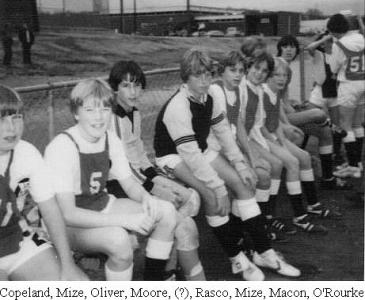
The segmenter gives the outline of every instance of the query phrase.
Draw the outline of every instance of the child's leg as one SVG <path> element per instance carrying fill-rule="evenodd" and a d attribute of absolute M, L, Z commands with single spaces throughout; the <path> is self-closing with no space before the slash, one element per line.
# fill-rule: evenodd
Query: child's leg
<path fill-rule="evenodd" d="M 286 184 L 290 200 L 293 210 L 295 217 L 299 217 L 306 214 L 306 210 L 303 202 L 302 193 L 299 175 L 299 163 L 298 159 L 294 156 L 285 148 L 277 144 L 269 142 L 270 149 L 274 155 L 278 157 L 283 163 L 285 168 L 287 169 Z"/>
<path fill-rule="evenodd" d="M 204 204 L 205 212 L 208 224 L 221 245 L 226 254 L 230 259 L 232 263 L 232 273 L 242 273 L 245 280 L 264 280 L 264 274 L 252 264 L 243 253 L 239 241 L 241 240 L 242 236 L 241 228 L 237 228 L 236 218 L 231 215 L 221 216 L 216 213 L 216 201 L 214 193 L 204 185 L 205 184 L 197 179 L 185 163 L 182 161 L 174 167 L 173 172 L 176 177 L 199 192 L 202 197 Z"/>
<path fill-rule="evenodd" d="M 258 159 L 255 168 L 255 172 L 258 178 L 258 181 L 256 187 L 256 199 L 258 203 L 263 214 L 266 215 L 268 214 L 268 209 L 265 208 L 269 205 L 270 190 L 271 182 L 271 169 L 270 165 L 267 161 L 262 159 Z"/>
<path fill-rule="evenodd" d="M 285 140 L 284 143 L 288 150 L 299 160 L 300 166 L 300 178 L 304 193 L 306 196 L 308 207 L 308 212 L 309 212 L 326 217 L 332 216 L 333 217 L 338 217 L 341 215 L 337 212 L 333 212 L 323 206 L 319 201 L 317 192 L 313 170 L 311 166 L 311 158 L 308 152 L 299 148 L 288 140 Z"/>
<path fill-rule="evenodd" d="M 362 155 L 364 136 L 364 128 L 362 124 L 363 124 L 364 120 L 364 113 L 365 113 L 363 105 L 359 105 L 356 110 L 353 124 L 354 132 L 356 140 L 356 145 L 357 149 L 356 150 L 357 156 L 357 160 L 360 164 L 362 161 Z"/>
<path fill-rule="evenodd" d="M 338 106 L 337 98 L 331 98 L 331 100 L 329 100 L 329 105 L 328 109 L 332 125 L 332 140 L 333 142 L 334 164 L 339 165 L 341 165 L 344 161 L 341 151 L 342 139 L 346 136 L 346 132 L 341 128 L 340 121 L 339 104 Z"/>
<path fill-rule="evenodd" d="M 244 185 L 240 179 L 238 174 L 228 162 L 222 157 L 218 156 L 211 164 L 218 173 L 218 174 L 235 193 L 238 199 L 233 200 L 232 207 L 232 213 L 236 215 L 235 222 L 245 231 L 249 233 L 255 247 L 255 251 L 253 259 L 256 265 L 272 269 L 285 276 L 296 277 L 300 275 L 300 271 L 284 261 L 277 254 L 271 247 L 271 245 L 265 226 L 265 219 L 262 215 L 256 201 L 254 194 L 254 190 L 250 187 Z"/>
<path fill-rule="evenodd" d="M 302 186 L 307 199 L 308 204 L 311 205 L 318 203 L 317 191 L 316 191 L 314 175 L 313 170 L 311 164 L 311 157 L 307 151 L 301 149 L 289 141 L 285 139 L 285 145 L 292 155 L 298 160 L 300 168 L 300 181 L 302 182 Z"/>
<path fill-rule="evenodd" d="M 61 269 L 60 265 L 55 249 L 47 243 L 39 245 L 37 246 L 38 242 L 34 242 L 32 238 L 24 238 L 21 247 L 18 253 L 16 254 L 17 258 L 17 262 L 24 260 L 20 265 L 13 267 L 9 270 L 9 276 L 10 280 L 22 281 L 53 280 L 61 280 Z"/>
<path fill-rule="evenodd" d="M 359 166 L 358 165 L 357 147 L 356 138 L 353 127 L 353 123 L 355 116 L 356 107 L 352 107 L 340 106 L 339 110 L 340 112 L 340 124 L 341 126 L 347 133 L 346 137 L 343 138 L 343 140 L 349 165 L 355 167 Z"/>
<path fill-rule="evenodd" d="M 100 252 L 107 255 L 108 259 L 105 265 L 105 270 L 106 280 L 111 281 L 123 281 L 132 280 L 133 270 L 133 251 L 127 231 L 120 227 L 109 227 L 85 229 L 81 228 L 68 227 L 69 238 L 72 248 L 85 253 L 96 253 Z"/>
<path fill-rule="evenodd" d="M 177 254 L 178 254 L 178 261 L 180 265 L 183 270 L 186 280 L 190 281 L 195 280 L 206 280 L 205 277 L 204 270 L 200 261 L 198 252 L 199 242 L 199 235 L 197 227 L 193 219 L 189 217 L 184 217 L 178 213 L 178 222 L 175 233 Z"/>
<path fill-rule="evenodd" d="M 256 252 L 262 253 L 271 248 L 270 242 L 268 239 L 265 227 L 265 222 L 255 198 L 255 188 L 244 185 L 237 172 L 229 163 L 226 159 L 219 155 L 211 164 L 218 174 L 218 175 L 234 193 L 236 197 L 232 204 L 232 211 L 234 215 L 241 218 L 242 222 L 242 229 L 248 232 L 254 243 Z"/>
<path fill-rule="evenodd" d="M 309 123 L 323 124 L 325 123 L 327 119 L 327 115 L 326 114 L 323 110 L 317 108 L 314 108 L 310 109 L 297 112 L 290 113 L 287 115 L 288 117 L 289 122 L 294 125 L 297 126 L 303 125 Z"/>
<path fill-rule="evenodd" d="M 157 222 L 152 232 L 149 237 L 146 248 L 144 280 L 164 280 L 164 271 L 171 252 L 176 224 L 176 211 L 173 205 L 163 200 L 156 200 L 158 203 Z"/>
<path fill-rule="evenodd" d="M 331 106 L 328 107 L 329 116 L 330 116 L 331 123 L 338 127 L 340 127 L 339 114 L 339 108 L 338 103 L 337 105 Z"/>
<path fill-rule="evenodd" d="M 280 186 L 281 180 L 281 175 L 283 167 L 283 163 L 279 159 L 274 156 L 268 151 L 256 143 L 250 140 L 250 145 L 252 148 L 252 150 L 270 164 L 271 173 L 269 199 L 266 203 L 262 202 L 258 202 L 260 206 L 261 211 L 267 218 L 272 219 L 275 212 L 276 206 L 276 202 Z"/>

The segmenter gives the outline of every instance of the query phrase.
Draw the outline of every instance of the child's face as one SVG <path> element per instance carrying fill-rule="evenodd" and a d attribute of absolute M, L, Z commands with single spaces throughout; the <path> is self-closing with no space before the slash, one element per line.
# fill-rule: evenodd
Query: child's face
<path fill-rule="evenodd" d="M 282 67 L 277 67 L 274 71 L 272 75 L 267 82 L 270 87 L 273 91 L 277 91 L 282 90 L 286 87 L 286 85 L 288 78 L 288 74 L 284 68 Z"/>
<path fill-rule="evenodd" d="M 119 105 L 128 110 L 130 110 L 135 106 L 136 102 L 140 96 L 142 91 L 142 87 L 141 83 L 133 81 L 130 75 L 131 74 L 127 74 L 126 78 L 122 80 L 118 87 L 118 89 L 117 100 Z"/>
<path fill-rule="evenodd" d="M 111 107 L 104 106 L 103 102 L 97 99 L 90 97 L 84 101 L 83 106 L 80 106 L 75 117 L 81 130 L 81 134 L 87 141 L 92 142 L 97 142 L 105 133 L 108 127 L 111 116 L 112 111 Z"/>
<path fill-rule="evenodd" d="M 24 128 L 23 119 L 23 115 L 16 113 L 11 115 L 0 117 L 0 155 L 5 154 L 9 151 L 13 149 L 19 141 L 23 133 L 23 126 Z"/>
<path fill-rule="evenodd" d="M 261 61 L 263 62 L 254 63 L 249 69 L 246 77 L 251 83 L 255 85 L 259 85 L 265 82 L 269 73 L 268 65 L 267 61 Z"/>
<path fill-rule="evenodd" d="M 287 61 L 288 63 L 292 62 L 296 54 L 297 49 L 296 48 L 294 45 L 286 45 L 281 47 L 282 52 L 281 57 Z"/>
<path fill-rule="evenodd" d="M 228 89 L 233 89 L 239 85 L 241 81 L 244 74 L 244 68 L 243 64 L 241 62 L 237 63 L 233 66 L 229 66 L 225 67 L 224 71 L 222 74 L 222 78 L 225 85 Z"/>
<path fill-rule="evenodd" d="M 199 74 L 190 75 L 187 82 L 187 85 L 190 91 L 194 96 L 198 98 L 202 96 L 207 93 L 212 80 L 212 76 L 211 72 L 207 71 L 205 71 Z"/>

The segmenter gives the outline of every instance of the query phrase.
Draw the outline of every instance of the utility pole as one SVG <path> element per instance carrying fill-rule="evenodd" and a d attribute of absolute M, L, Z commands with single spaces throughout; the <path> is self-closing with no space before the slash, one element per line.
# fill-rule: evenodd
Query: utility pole
<path fill-rule="evenodd" d="M 64 15 L 66 11 L 66 2 L 65 1 L 67 0 L 62 0 L 62 11 Z"/>
<path fill-rule="evenodd" d="M 133 1 L 134 9 L 133 19 L 134 29 L 134 33 L 138 32 L 137 31 L 137 5 L 136 0 Z"/>
<path fill-rule="evenodd" d="M 186 5 L 186 12 L 189 19 L 187 28 L 188 32 L 188 34 L 190 34 L 192 30 L 191 31 L 191 26 L 193 21 L 193 17 L 191 13 L 190 4 L 190 0 L 187 0 Z"/>
<path fill-rule="evenodd" d="M 120 0 L 120 16 L 121 14 L 120 21 L 120 33 L 124 33 L 125 28 L 124 27 L 124 9 L 123 0 Z"/>

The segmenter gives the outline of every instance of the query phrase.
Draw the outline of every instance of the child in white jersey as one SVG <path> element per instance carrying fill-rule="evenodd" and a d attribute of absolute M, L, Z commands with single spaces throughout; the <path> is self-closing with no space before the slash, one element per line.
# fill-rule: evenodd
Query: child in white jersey
<path fill-rule="evenodd" d="M 174 207 L 169 203 L 153 197 L 133 178 L 121 141 L 114 133 L 107 130 L 112 114 L 113 93 L 108 84 L 100 79 L 90 79 L 83 81 L 76 85 L 71 94 L 70 105 L 71 110 L 76 120 L 76 124 L 59 135 L 47 146 L 45 154 L 47 164 L 52 171 L 53 186 L 55 187 L 57 199 L 66 220 L 71 246 L 80 252 L 89 253 L 101 252 L 107 255 L 108 259 L 105 264 L 105 274 L 107 280 L 131 280 L 133 272 L 133 249 L 129 236 L 130 232 L 149 236 L 146 249 L 144 280 L 162 280 L 164 276 L 164 270 L 171 251 L 176 221 L 176 215 Z M 118 180 L 129 198 L 117 199 L 105 191 L 106 182 L 109 177 Z"/>
<path fill-rule="evenodd" d="M 332 175 L 333 167 L 333 158 L 332 160 L 333 149 L 332 132 L 328 120 L 327 114 L 321 109 L 312 107 L 306 103 L 294 105 L 290 102 L 289 87 L 292 76 L 292 71 L 290 68 L 286 87 L 280 91 L 280 97 L 282 100 L 282 105 L 281 120 L 284 125 L 283 128 L 285 134 L 288 134 L 286 124 L 291 123 L 291 124 L 299 127 L 305 134 L 304 140 L 301 144 L 301 148 L 304 149 L 310 136 L 318 137 L 318 151 L 320 155 L 321 164 L 322 168 L 323 180 L 321 184 L 324 189 L 348 189 L 352 186 L 347 186 L 344 182 L 336 180 Z M 281 38 L 277 44 L 278 56 L 288 63 L 290 65 L 299 53 L 299 41 L 293 36 L 289 35 Z M 289 135 L 287 136 L 294 142 Z"/>
<path fill-rule="evenodd" d="M 294 218 L 293 223 L 297 226 L 309 232 L 326 232 L 325 228 L 311 223 L 306 214 L 309 213 L 323 217 L 339 217 L 339 214 L 331 211 L 320 203 L 318 199 L 315 184 L 310 155 L 305 151 L 301 149 L 287 139 L 284 134 L 279 122 L 280 102 L 278 95 L 285 86 L 289 72 L 289 66 L 282 60 L 276 58 L 274 71 L 264 86 L 263 104 L 264 110 L 264 125 L 261 130 L 267 141 L 270 153 L 281 161 L 286 169 L 286 183 L 289 195 L 294 212 Z M 303 205 L 302 188 L 306 196 L 308 205 L 306 210 Z"/>
<path fill-rule="evenodd" d="M 220 79 L 215 82 L 210 86 L 209 93 L 213 98 L 221 107 L 221 109 L 225 114 L 230 125 L 234 139 L 237 139 L 237 124 L 242 108 L 242 91 L 240 84 L 244 75 L 245 58 L 237 51 L 231 51 L 222 57 L 219 68 Z M 248 140 L 246 131 L 242 130 L 240 139 L 243 143 L 239 145 L 245 155 L 248 166 L 246 171 L 248 175 L 254 173 L 255 182 L 257 176 L 256 193 L 256 199 L 260 207 L 261 211 L 265 211 L 270 194 L 270 173 L 271 169 L 269 163 L 263 159 L 257 156 L 255 152 L 251 150 Z M 212 131 L 208 138 L 209 148 L 219 152 L 221 148 Z M 283 241 L 285 237 L 278 232 L 274 232 L 270 230 L 270 236 L 272 240 Z M 250 175 L 246 180 L 251 180 Z"/>
<path fill-rule="evenodd" d="M 0 234 L 0 267 L 10 280 L 84 280 L 88 278 L 74 264 L 66 234 L 65 224 L 54 196 L 48 170 L 38 150 L 31 144 L 21 139 L 24 128 L 22 102 L 18 94 L 10 88 L 0 85 L 0 200 L 1 219 Z M 41 212 L 43 219 L 55 248 L 52 247 L 51 243 L 32 228 L 23 217 L 24 213 L 24 198 L 26 194 L 32 197 Z"/>
<path fill-rule="evenodd" d="M 337 98 L 337 75 L 332 72 L 328 63 L 333 43 L 333 38 L 327 31 L 317 37 L 315 41 L 309 44 L 306 48 L 312 57 L 313 70 L 313 88 L 310 95 L 308 108 L 319 108 L 323 110 L 328 114 L 331 121 L 331 125 L 333 141 L 333 151 L 331 151 L 331 145 L 319 149 L 322 166 L 322 180 L 321 184 L 323 188 L 346 189 L 351 188 L 351 185 L 345 181 L 338 178 L 335 181 L 332 173 L 333 171 L 332 165 L 334 164 L 338 166 L 344 164 L 344 159 L 341 152 L 342 138 L 346 136 L 346 132 L 340 127 L 339 118 L 339 108 Z M 334 154 L 333 159 L 331 159 L 332 153 Z"/>
<path fill-rule="evenodd" d="M 365 92 L 365 63 L 364 52 L 365 44 L 363 35 L 356 31 L 349 30 L 349 23 L 345 16 L 341 14 L 334 14 L 329 20 L 327 24 L 327 29 L 336 40 L 333 46 L 329 62 L 332 72 L 338 74 L 337 79 L 339 81 L 338 96 L 340 126 L 345 130 L 347 134 L 343 139 L 349 166 L 337 172 L 339 175 L 350 174 L 357 178 L 361 177 L 361 163 L 364 134 L 364 129 L 362 125 L 364 118 Z"/>
<path fill-rule="evenodd" d="M 198 193 L 194 190 L 186 187 L 168 178 L 151 163 L 146 154 L 141 136 L 141 124 L 142 118 L 137 106 L 137 102 L 139 101 L 146 86 L 146 78 L 140 66 L 135 61 L 119 61 L 112 68 L 109 75 L 109 83 L 115 93 L 114 115 L 111 124 L 111 128 L 121 139 L 125 147 L 126 154 L 134 174 L 148 192 L 162 199 L 172 202 L 178 211 L 177 227 L 175 232 L 176 246 L 178 257 L 178 261 L 182 269 L 187 280 L 205 280 L 204 272 L 198 255 L 199 237 L 197 227 L 192 217 L 197 216 L 200 206 L 200 198 Z M 110 191 L 115 193 L 122 192 L 120 185 L 116 182 L 109 182 Z"/>

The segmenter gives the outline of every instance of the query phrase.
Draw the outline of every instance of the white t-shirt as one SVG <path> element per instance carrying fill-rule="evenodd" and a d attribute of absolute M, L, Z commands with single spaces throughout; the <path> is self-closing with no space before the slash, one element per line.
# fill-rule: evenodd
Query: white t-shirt
<path fill-rule="evenodd" d="M 76 195 L 81 194 L 80 168 L 79 153 L 73 141 L 66 134 L 59 134 L 47 147 L 45 153 L 45 159 L 47 164 L 52 172 L 52 182 L 56 193 L 73 193 Z M 111 167 L 109 171 L 109 179 L 123 180 L 132 175 L 122 142 L 116 135 L 116 134 L 108 130 L 109 154 L 109 158 L 111 161 Z M 81 136 L 78 125 L 76 125 L 66 130 L 74 139 L 82 153 L 98 153 L 104 151 L 105 147 L 105 141 L 106 135 L 94 143 L 89 142 Z"/>
<path fill-rule="evenodd" d="M 54 196 L 54 191 L 52 187 L 52 182 L 50 179 L 50 173 L 39 151 L 31 144 L 23 140 L 20 140 L 14 149 L 13 160 L 10 166 L 10 186 L 13 191 L 19 190 L 18 199 L 25 196 L 28 191 L 36 203 L 48 200 Z M 7 168 L 10 156 L 10 152 L 5 155 L 0 155 L 0 174 L 5 175 L 6 168 Z"/>

